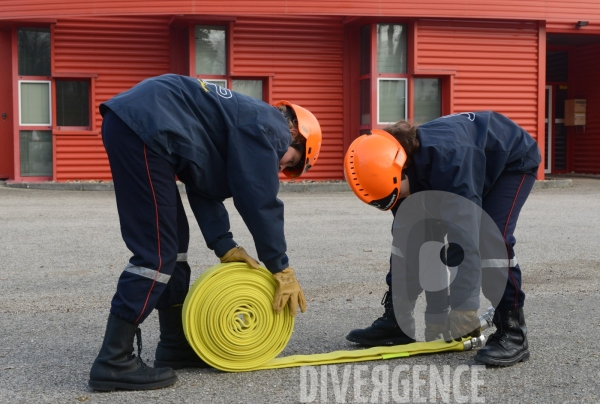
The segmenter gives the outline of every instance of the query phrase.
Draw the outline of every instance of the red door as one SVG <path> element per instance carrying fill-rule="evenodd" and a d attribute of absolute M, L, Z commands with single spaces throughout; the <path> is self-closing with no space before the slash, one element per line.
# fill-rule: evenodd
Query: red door
<path fill-rule="evenodd" d="M 11 63 L 0 63 L 0 179 L 14 178 L 13 153 L 13 115 L 12 78 Z M 12 61 L 11 46 L 11 30 L 0 30 L 0 60 L 8 61 Z"/>

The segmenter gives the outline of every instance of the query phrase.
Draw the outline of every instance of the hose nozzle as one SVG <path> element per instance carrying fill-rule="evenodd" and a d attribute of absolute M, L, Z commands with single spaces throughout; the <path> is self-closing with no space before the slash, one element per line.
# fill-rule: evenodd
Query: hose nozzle
<path fill-rule="evenodd" d="M 486 312 L 484 312 L 480 317 L 479 315 L 480 325 L 482 331 L 487 329 L 493 327 L 493 319 L 495 311 L 494 307 L 489 307 Z"/>
<path fill-rule="evenodd" d="M 486 312 L 479 316 L 480 326 L 482 331 L 492 327 L 493 325 L 493 319 L 495 310 L 494 307 L 489 307 Z M 463 342 L 464 346 L 464 350 L 471 350 L 480 348 L 484 346 L 486 339 L 484 335 L 480 335 L 479 337 L 475 337 Z"/>

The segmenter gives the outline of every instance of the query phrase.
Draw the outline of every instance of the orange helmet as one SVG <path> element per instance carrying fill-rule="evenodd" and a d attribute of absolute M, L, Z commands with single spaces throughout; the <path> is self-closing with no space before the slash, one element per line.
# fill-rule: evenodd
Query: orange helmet
<path fill-rule="evenodd" d="M 305 149 L 302 162 L 293 167 L 289 167 L 281 170 L 287 177 L 294 178 L 301 176 L 305 172 L 309 170 L 316 162 L 321 147 L 322 137 L 320 125 L 314 115 L 306 109 L 298 105 L 282 100 L 275 103 L 275 108 L 284 105 L 291 107 L 296 115 L 299 132 L 305 139 Z"/>
<path fill-rule="evenodd" d="M 372 129 L 370 134 L 363 135 L 354 140 L 346 153 L 344 161 L 344 172 L 346 180 L 357 197 L 366 203 L 384 211 L 391 209 L 398 201 L 400 193 L 402 169 L 407 159 L 406 153 L 398 141 L 390 134 L 384 130 Z"/>

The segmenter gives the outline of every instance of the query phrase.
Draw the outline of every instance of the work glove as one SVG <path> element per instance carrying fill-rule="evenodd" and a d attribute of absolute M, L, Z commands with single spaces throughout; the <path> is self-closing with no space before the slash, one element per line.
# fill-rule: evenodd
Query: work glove
<path fill-rule="evenodd" d="M 448 330 L 447 324 L 432 324 L 426 323 L 425 334 L 425 338 L 426 342 L 433 341 L 439 339 L 440 335 L 442 335 L 442 338 L 447 342 L 451 342 L 452 338 L 451 339 L 449 328 Z"/>
<path fill-rule="evenodd" d="M 248 255 L 243 247 L 236 246 L 223 255 L 220 259 L 220 263 L 240 262 L 244 262 L 254 269 L 259 269 L 259 263 L 254 259 Z"/>
<path fill-rule="evenodd" d="M 480 322 L 476 310 L 459 311 L 455 310 L 451 310 L 447 322 L 447 327 L 455 341 L 460 341 L 464 338 L 472 338 L 481 336 L 481 331 Z M 448 339 L 447 342 L 451 342 Z"/>
<path fill-rule="evenodd" d="M 306 302 L 304 294 L 295 276 L 292 268 L 289 267 L 273 275 L 277 284 L 273 302 L 273 308 L 278 315 L 289 301 L 290 315 L 295 316 L 299 305 L 302 313 L 306 312 Z"/>

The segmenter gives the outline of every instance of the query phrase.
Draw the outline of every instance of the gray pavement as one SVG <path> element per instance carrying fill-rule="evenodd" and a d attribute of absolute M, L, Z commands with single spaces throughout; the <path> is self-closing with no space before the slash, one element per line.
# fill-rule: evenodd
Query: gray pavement
<path fill-rule="evenodd" d="M 0 186 L 0 403 L 152 403 L 263 403 L 334 402 L 430 402 L 547 403 L 600 403 L 600 369 L 598 336 L 600 329 L 600 179 L 573 178 L 571 188 L 535 188 L 522 212 L 516 233 L 518 257 L 523 269 L 531 360 L 509 368 L 478 368 L 471 352 L 435 354 L 325 368 L 268 370 L 243 373 L 225 373 L 215 370 L 180 370 L 175 387 L 142 392 L 93 393 L 87 386 L 89 370 L 101 344 L 112 294 L 129 253 L 121 239 L 113 192 L 76 192 L 65 190 L 33 190 Z M 385 290 L 384 277 L 387 270 L 391 238 L 390 229 L 392 217 L 360 202 L 351 192 L 316 192 L 314 187 L 307 192 L 282 192 L 280 196 L 286 205 L 286 227 L 290 258 L 309 301 L 307 313 L 298 315 L 294 333 L 282 355 L 319 353 L 356 348 L 343 337 L 353 328 L 367 326 L 383 312 L 379 303 Z M 192 226 L 189 256 L 193 278 L 219 261 L 206 247 L 197 226 Z M 142 326 L 144 345 L 143 358 L 151 364 L 158 337 L 157 317 L 154 312 Z M 231 203 L 227 201 L 236 240 L 255 256 L 251 237 Z M 319 384 L 312 385 L 309 375 L 318 376 Z M 186 203 L 190 223 L 194 223 L 191 211 Z M 430 390 L 438 395 L 431 400 Z"/>

